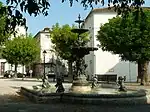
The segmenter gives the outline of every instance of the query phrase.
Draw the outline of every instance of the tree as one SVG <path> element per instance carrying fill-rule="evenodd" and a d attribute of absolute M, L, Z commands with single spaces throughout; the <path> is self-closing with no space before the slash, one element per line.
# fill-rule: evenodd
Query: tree
<path fill-rule="evenodd" d="M 36 17 L 39 13 L 43 13 L 44 15 L 46 14 L 47 16 L 47 10 L 48 10 L 50 6 L 50 2 L 47 0 L 41 0 L 43 1 L 39 0 L 35 1 L 36 0 L 30 0 L 28 3 L 28 0 L 6 0 L 7 5 L 15 5 L 14 9 L 15 7 L 16 9 L 19 4 L 19 6 L 21 10 L 21 11 L 25 11 L 25 12 L 27 11 L 30 15 L 35 14 Z M 74 5 L 73 4 L 73 2 L 80 2 L 83 7 L 87 7 L 89 6 L 93 8 L 93 6 L 94 4 L 99 5 L 103 5 L 107 3 L 109 7 L 111 3 L 112 4 L 115 6 L 126 7 L 131 5 L 134 6 L 140 6 L 144 4 L 145 3 L 144 1 L 146 0 L 67 0 L 70 2 L 70 6 Z M 61 0 L 63 4 L 63 2 L 66 2 L 66 0 Z"/>
<path fill-rule="evenodd" d="M 148 61 L 150 61 L 150 31 L 149 33 L 150 25 L 150 10 L 145 10 L 141 15 L 140 13 L 139 20 L 137 21 L 135 21 L 133 13 L 130 14 L 126 20 L 127 21 L 122 21 L 122 18 L 120 17 L 116 17 L 112 19 L 109 20 L 109 23 L 107 23 L 100 27 L 100 29 L 98 32 L 97 39 L 98 39 L 100 43 L 100 48 L 101 46 L 102 50 L 111 52 L 114 54 L 119 54 L 122 59 L 126 61 L 126 60 L 138 63 L 138 76 L 141 76 L 141 85 L 143 85 L 145 81 L 147 84 L 148 80 L 147 68 L 148 66 Z"/>
<path fill-rule="evenodd" d="M 26 39 L 24 36 L 20 36 L 6 42 L 5 46 L 2 51 L 2 57 L 7 60 L 8 63 L 16 65 L 15 66 L 15 71 L 17 71 L 17 65 L 20 64 L 24 65 L 28 65 L 34 62 L 38 59 L 39 59 L 40 54 L 40 50 L 39 43 L 33 38 L 32 37 L 30 34 Z"/>
<path fill-rule="evenodd" d="M 28 14 L 36 16 L 42 13 L 45 16 L 49 15 L 48 14 L 48 10 L 50 7 L 50 2 L 47 0 L 6 0 L 7 5 L 8 5 L 7 7 L 5 6 L 1 8 L 0 9 L 0 13 L 6 13 L 7 11 L 7 24 L 5 28 L 5 31 L 11 31 L 11 33 L 13 33 L 17 25 L 25 25 L 26 27 L 26 19 L 23 17 L 22 12 L 27 12 Z M 102 5 L 106 4 L 105 2 L 107 1 L 108 6 L 110 6 L 110 4 L 113 4 L 115 8 L 115 9 L 118 13 L 119 14 L 125 15 L 129 12 L 131 7 L 135 7 L 137 9 L 137 13 L 143 3 L 145 3 L 144 0 L 68 0 L 70 2 L 70 6 L 72 6 L 74 1 L 79 2 L 83 5 L 83 7 L 87 8 L 89 6 L 93 8 L 93 4 L 95 3 L 97 5 Z M 63 4 L 66 0 L 61 0 Z"/>
<path fill-rule="evenodd" d="M 66 24 L 67 25 L 59 26 L 59 25 L 57 22 L 56 24 L 52 26 L 51 36 L 52 44 L 53 42 L 53 47 L 55 51 L 58 55 L 60 57 L 63 59 L 68 61 L 69 67 L 69 73 L 72 74 L 72 64 L 76 59 L 76 57 L 74 53 L 73 55 L 72 47 L 75 47 L 77 44 L 78 35 L 72 32 L 71 31 L 72 28 L 75 28 L 75 26 L 70 27 L 70 26 Z M 85 33 L 80 36 L 82 36 L 81 38 L 80 45 L 85 46 L 89 40 L 87 37 L 87 35 L 89 34 Z"/>
<path fill-rule="evenodd" d="M 2 46 L 6 40 L 8 40 L 10 37 L 10 33 L 9 30 L 6 34 L 5 32 L 5 35 L 4 35 L 6 23 L 7 15 L 7 13 L 0 13 L 0 46 Z M 1 1 L 0 4 L 0 9 L 4 6 Z"/>

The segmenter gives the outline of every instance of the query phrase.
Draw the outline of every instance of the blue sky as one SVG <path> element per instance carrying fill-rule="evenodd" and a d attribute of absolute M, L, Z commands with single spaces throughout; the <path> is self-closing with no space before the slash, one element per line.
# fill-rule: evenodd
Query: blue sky
<path fill-rule="evenodd" d="M 45 27 L 50 27 L 56 23 L 58 22 L 60 25 L 67 24 L 74 24 L 74 22 L 77 18 L 80 12 L 81 16 L 81 18 L 84 19 L 88 14 L 91 10 L 91 8 L 89 8 L 86 10 L 82 7 L 83 6 L 79 4 L 81 3 L 76 2 L 75 1 L 73 5 L 71 8 L 68 1 L 67 3 L 67 0 L 66 1 L 65 3 L 61 3 L 61 0 L 51 0 L 51 6 L 49 10 L 49 15 L 45 17 L 42 16 L 42 15 L 35 18 L 36 17 L 30 17 L 30 16 L 26 14 L 27 22 L 29 29 L 28 31 L 32 33 L 32 34 L 36 34 L 39 30 L 41 30 Z"/>
<path fill-rule="evenodd" d="M 37 17 L 31 16 L 27 15 L 29 14 L 24 14 L 27 20 L 27 24 L 29 28 L 28 31 L 28 33 L 32 33 L 34 35 L 39 31 L 43 29 L 45 27 L 50 27 L 56 23 L 58 22 L 60 25 L 67 24 L 74 24 L 74 22 L 77 18 L 80 12 L 81 16 L 81 18 L 84 19 L 88 14 L 91 10 L 91 8 L 89 8 L 86 10 L 82 7 L 83 6 L 79 4 L 81 3 L 75 2 L 74 3 L 72 7 L 69 6 L 69 4 L 68 0 L 66 0 L 66 2 L 65 3 L 61 3 L 62 0 L 50 0 L 51 6 L 49 10 L 49 15 L 45 17 L 41 15 Z M 145 6 L 150 6 L 150 0 L 146 0 L 146 2 Z M 103 7 L 101 6 L 94 6 L 97 8 Z M 6 0 L 1 0 L 4 1 Z"/>

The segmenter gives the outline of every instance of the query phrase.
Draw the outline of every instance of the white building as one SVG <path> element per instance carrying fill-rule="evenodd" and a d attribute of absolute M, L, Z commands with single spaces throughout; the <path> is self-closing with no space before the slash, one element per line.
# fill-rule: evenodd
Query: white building
<path fill-rule="evenodd" d="M 45 29 L 40 31 L 33 37 L 37 39 L 40 45 L 41 52 L 40 53 L 40 58 L 39 62 L 37 62 L 34 66 L 33 71 L 34 69 L 34 74 L 37 75 L 43 75 L 44 65 L 44 56 L 43 52 L 44 50 L 46 51 L 45 56 L 45 73 L 47 74 L 49 72 L 58 72 L 55 74 L 59 75 L 67 73 L 66 72 L 66 65 L 65 65 L 66 63 L 62 61 L 60 61 L 53 51 L 52 45 L 53 45 L 50 38 L 50 29 L 48 28 L 43 28 Z"/>
<path fill-rule="evenodd" d="M 15 70 L 15 67 L 14 66 L 10 66 L 12 65 L 8 63 L 6 59 L 0 59 L 0 75 L 3 75 L 5 71 L 10 70 Z M 22 35 L 26 35 L 26 31 L 25 27 L 21 26 L 17 26 L 16 28 L 17 34 L 16 32 L 16 37 Z M 18 65 L 17 70 L 17 72 L 21 73 L 25 73 L 25 66 L 23 67 L 22 65 Z M 15 38 L 12 34 L 12 37 L 10 38 Z"/>
<path fill-rule="evenodd" d="M 91 52 L 92 53 L 86 56 L 85 57 L 86 64 L 88 65 L 86 73 L 90 76 L 90 79 L 93 74 L 101 74 L 116 73 L 118 77 L 119 76 L 126 76 L 127 80 L 125 81 L 135 81 L 137 80 L 137 76 L 138 72 L 137 69 L 137 65 L 134 63 L 133 63 L 126 61 L 121 61 L 118 55 L 114 55 L 109 52 L 104 52 L 100 47 L 97 51 Z M 88 46 L 95 47 L 99 44 L 99 41 L 96 40 L 96 36 L 98 31 L 99 30 L 101 25 L 107 23 L 110 18 L 116 17 L 116 13 L 113 9 L 109 10 L 107 9 L 109 8 L 101 8 L 99 9 L 95 9 L 90 12 L 86 18 L 84 23 L 83 26 L 85 28 L 89 29 L 91 37 L 92 37 L 90 43 L 89 41 Z"/>

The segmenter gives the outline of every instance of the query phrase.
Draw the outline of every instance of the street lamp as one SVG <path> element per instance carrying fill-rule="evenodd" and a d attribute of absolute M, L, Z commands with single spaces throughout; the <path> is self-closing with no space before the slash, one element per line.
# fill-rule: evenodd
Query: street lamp
<path fill-rule="evenodd" d="M 45 49 L 43 52 L 44 58 L 44 64 L 43 62 L 44 66 L 44 75 L 43 73 L 44 77 L 43 76 L 44 80 L 43 78 L 44 82 L 46 78 L 45 69 L 45 54 L 47 53 Z"/>

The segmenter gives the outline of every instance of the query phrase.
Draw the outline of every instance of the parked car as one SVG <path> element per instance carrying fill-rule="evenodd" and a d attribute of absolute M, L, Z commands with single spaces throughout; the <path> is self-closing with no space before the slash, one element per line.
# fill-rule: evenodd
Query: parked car
<path fill-rule="evenodd" d="M 10 70 L 6 70 L 8 71 L 5 71 L 4 76 L 5 77 L 7 78 L 11 78 L 15 76 L 15 71 Z"/>
<path fill-rule="evenodd" d="M 27 76 L 27 74 L 19 73 L 17 73 L 17 78 L 23 78 Z"/>

